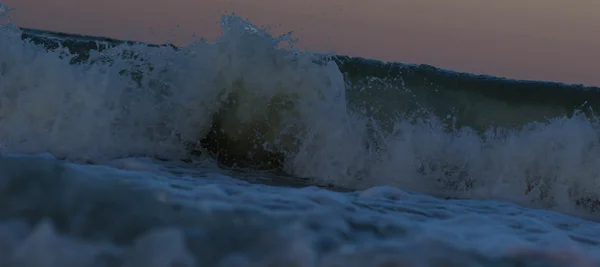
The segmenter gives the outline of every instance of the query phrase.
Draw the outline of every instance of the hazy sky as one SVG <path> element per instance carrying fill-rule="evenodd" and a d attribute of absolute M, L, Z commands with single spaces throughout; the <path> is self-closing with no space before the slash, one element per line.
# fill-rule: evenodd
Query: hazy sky
<path fill-rule="evenodd" d="M 294 31 L 299 38 L 301 47 L 317 51 L 334 51 L 338 53 L 386 60 L 428 64 L 457 70 L 516 78 L 552 80 L 593 85 L 600 85 L 600 25 L 600 0 L 331 0 L 248 0 L 230 1 L 208 0 L 93 0 L 0 0 L 10 7 L 17 8 L 11 17 L 16 24 L 29 27 L 157 42 L 172 40 L 180 44 L 192 41 L 192 34 L 211 39 L 217 36 L 219 16 L 225 12 L 235 12 L 256 24 L 279 26 L 278 32 Z"/>

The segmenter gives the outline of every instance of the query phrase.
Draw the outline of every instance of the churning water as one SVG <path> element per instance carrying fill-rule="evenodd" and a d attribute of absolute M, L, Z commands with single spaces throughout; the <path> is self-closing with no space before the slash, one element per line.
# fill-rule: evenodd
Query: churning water
<path fill-rule="evenodd" d="M 0 262 L 2 266 L 399 266 L 600 266 L 600 215 L 600 122 L 594 112 L 600 95 L 598 88 L 537 82 L 511 81 L 439 70 L 429 66 L 388 63 L 279 48 L 286 38 L 276 38 L 235 16 L 223 16 L 223 34 L 214 42 L 201 41 L 185 47 L 159 46 L 22 29 L 10 24 L 0 25 Z"/>

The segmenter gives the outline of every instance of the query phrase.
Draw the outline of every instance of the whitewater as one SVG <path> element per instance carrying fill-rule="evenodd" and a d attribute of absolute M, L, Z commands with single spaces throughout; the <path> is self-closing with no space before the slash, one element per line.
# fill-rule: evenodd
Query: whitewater
<path fill-rule="evenodd" d="M 214 41 L 202 40 L 184 47 L 153 45 L 22 29 L 10 23 L 0 25 L 0 265 L 9 267 L 132 266 L 158 267 L 185 266 L 416 266 L 600 266 L 600 121 L 595 112 L 600 105 L 598 88 L 538 82 L 513 81 L 441 71 L 430 66 L 388 63 L 295 50 L 291 36 L 275 37 L 234 15 L 222 17 L 222 35 Z"/>

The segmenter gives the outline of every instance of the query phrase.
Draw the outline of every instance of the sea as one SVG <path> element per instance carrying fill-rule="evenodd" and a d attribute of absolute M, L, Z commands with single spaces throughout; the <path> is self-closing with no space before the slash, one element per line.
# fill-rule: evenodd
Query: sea
<path fill-rule="evenodd" d="M 446 70 L 427 65 L 387 62 L 294 49 L 294 38 L 274 35 L 235 15 L 224 15 L 221 20 L 222 34 L 215 40 L 199 40 L 187 46 L 160 45 L 22 28 L 10 23 L 0 24 L 0 267 L 191 267 L 195 266 L 372 267 L 560 266 L 573 267 L 600 266 L 600 116 L 600 88 L 541 81 L 522 81 Z"/>

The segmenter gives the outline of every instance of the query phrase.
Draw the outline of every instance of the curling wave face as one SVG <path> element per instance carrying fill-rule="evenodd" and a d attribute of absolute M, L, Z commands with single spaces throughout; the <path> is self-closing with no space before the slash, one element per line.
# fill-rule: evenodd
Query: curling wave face
<path fill-rule="evenodd" d="M 276 168 L 290 175 L 349 189 L 362 189 L 380 185 L 389 185 L 450 198 L 497 199 L 589 217 L 598 216 L 600 187 L 599 141 L 600 123 L 594 113 L 598 90 L 581 86 L 510 81 L 445 72 L 430 67 L 374 62 L 332 55 L 320 55 L 279 48 L 286 38 L 275 38 L 236 16 L 223 16 L 223 34 L 214 42 L 201 41 L 182 48 L 129 43 L 77 48 L 76 36 L 64 36 L 56 42 L 65 45 L 51 49 L 39 42 L 52 43 L 53 35 L 32 37 L 11 24 L 0 26 L 0 151 L 6 153 L 49 153 L 68 160 L 99 163 L 128 156 L 150 156 L 165 159 L 180 159 L 198 155 L 210 157 L 225 165 L 253 168 Z"/>

